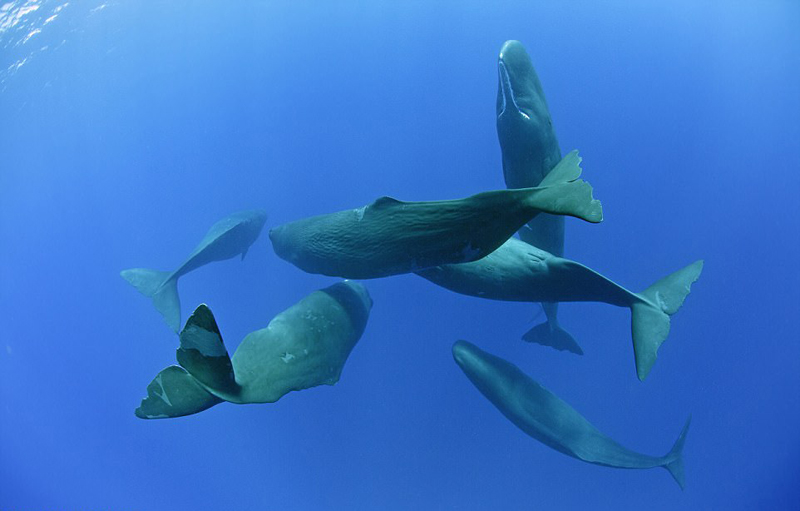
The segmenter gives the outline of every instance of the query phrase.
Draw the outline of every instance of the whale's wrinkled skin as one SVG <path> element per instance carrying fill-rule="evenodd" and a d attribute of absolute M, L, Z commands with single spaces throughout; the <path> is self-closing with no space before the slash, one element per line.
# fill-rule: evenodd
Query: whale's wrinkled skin
<path fill-rule="evenodd" d="M 147 388 L 148 394 L 135 413 L 139 418 L 150 419 L 178 417 L 197 413 L 224 401 L 240 404 L 275 402 L 287 393 L 322 385 L 333 385 L 338 381 L 347 358 L 364 331 L 373 303 L 365 287 L 359 283 L 344 281 L 312 293 L 273 319 L 266 328 L 248 334 L 230 359 L 215 320 L 207 306 L 200 305 L 189 319 L 180 335 L 180 347 L 177 351 L 178 366 L 170 366 L 159 373 Z"/>
<path fill-rule="evenodd" d="M 593 199 L 591 186 L 578 178 L 580 174 L 580 158 L 574 150 L 564 158 L 540 187 L 486 192 L 458 200 L 423 202 L 403 202 L 386 197 L 360 208 L 303 219 L 273 228 L 269 234 L 276 254 L 307 272 L 354 279 L 367 279 L 411 272 L 439 265 L 474 261 L 491 253 L 528 221 L 542 211 L 575 216 L 594 223 L 602 221 L 602 208 L 599 201 Z"/>

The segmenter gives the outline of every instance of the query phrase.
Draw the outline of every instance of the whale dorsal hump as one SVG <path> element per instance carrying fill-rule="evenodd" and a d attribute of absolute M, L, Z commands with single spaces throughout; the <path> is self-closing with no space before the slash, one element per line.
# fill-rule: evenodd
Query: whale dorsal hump
<path fill-rule="evenodd" d="M 374 201 L 371 206 L 372 208 L 377 209 L 381 209 L 399 206 L 404 203 L 403 202 L 388 196 L 382 196 Z"/>

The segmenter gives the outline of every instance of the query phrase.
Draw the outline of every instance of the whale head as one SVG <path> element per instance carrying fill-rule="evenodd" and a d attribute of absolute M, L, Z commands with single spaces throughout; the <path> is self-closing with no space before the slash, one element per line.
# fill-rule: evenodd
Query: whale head
<path fill-rule="evenodd" d="M 514 188 L 536 186 L 543 177 L 558 161 L 560 154 L 554 132 L 550 115 L 540 81 L 527 52 L 520 42 L 511 40 L 505 43 L 501 49 L 498 59 L 498 92 L 496 108 L 498 137 L 503 151 L 504 169 L 507 187 Z"/>
<path fill-rule="evenodd" d="M 455 361 L 470 380 L 483 394 L 493 401 L 495 397 L 502 394 L 518 378 L 519 370 L 508 362 L 482 350 L 473 344 L 463 340 L 458 340 L 452 347 L 453 356 Z"/>

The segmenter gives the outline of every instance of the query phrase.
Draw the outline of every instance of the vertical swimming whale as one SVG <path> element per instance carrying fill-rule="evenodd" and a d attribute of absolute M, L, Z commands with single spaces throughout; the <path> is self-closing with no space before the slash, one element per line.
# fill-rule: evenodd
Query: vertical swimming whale
<path fill-rule="evenodd" d="M 498 137 L 501 147 L 504 178 L 507 188 L 520 188 L 538 186 L 561 159 L 561 153 L 549 110 L 539 78 L 525 49 L 519 41 L 509 40 L 502 46 L 498 59 L 498 91 L 496 108 Z M 533 219 L 518 232 L 523 241 L 557 256 L 563 256 L 564 242 L 564 217 L 542 214 Z M 583 352 L 571 335 L 560 327 L 557 318 L 558 303 L 554 302 L 542 302 L 547 321 L 534 327 L 523 336 L 524 340 L 578 353 Z"/>
<path fill-rule="evenodd" d="M 171 329 L 177 333 L 180 328 L 180 301 L 177 288 L 177 282 L 180 277 L 208 263 L 229 259 L 241 254 L 242 259 L 258 237 L 267 219 L 266 213 L 261 210 L 250 210 L 234 213 L 215 223 L 185 261 L 174 271 L 163 271 L 141 268 L 135 268 L 122 271 L 120 275 L 145 296 L 151 298 L 156 309 L 160 312 Z"/>
<path fill-rule="evenodd" d="M 522 372 L 518 367 L 503 359 L 488 353 L 465 341 L 458 341 L 451 347 L 455 361 L 474 385 L 507 418 L 525 433 L 553 449 L 567 455 L 589 463 L 616 468 L 641 469 L 663 467 L 668 471 L 683 490 L 685 483 L 682 452 L 690 421 L 687 420 L 678 438 L 669 452 L 661 457 L 650 456 L 631 451 L 602 433 L 567 403 Z"/>

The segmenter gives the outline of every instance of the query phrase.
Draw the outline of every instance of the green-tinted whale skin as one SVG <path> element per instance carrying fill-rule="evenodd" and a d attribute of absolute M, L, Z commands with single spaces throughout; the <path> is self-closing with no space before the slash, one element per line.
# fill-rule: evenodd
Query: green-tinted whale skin
<path fill-rule="evenodd" d="M 503 359 L 488 353 L 465 341 L 457 341 L 452 348 L 454 359 L 477 389 L 514 424 L 527 434 L 551 448 L 567 455 L 589 463 L 618 468 L 640 469 L 663 467 L 669 471 L 681 488 L 684 488 L 684 477 L 682 451 L 689 424 L 688 420 L 673 447 L 666 455 L 659 457 L 645 455 L 630 450 L 603 434 L 571 406 L 522 372 L 518 367 Z"/>
<path fill-rule="evenodd" d="M 511 40 L 504 43 L 498 58 L 498 71 L 499 79 L 497 103 L 497 132 L 501 147 L 504 177 L 507 188 L 524 188 L 538 186 L 561 159 L 561 153 L 541 84 L 530 58 L 520 42 Z M 563 255 L 564 235 L 564 217 L 542 214 L 528 222 L 530 231 L 520 234 L 526 242 L 559 256 Z"/>
<path fill-rule="evenodd" d="M 136 411 L 137 417 L 149 419 L 178 417 L 197 413 L 223 401 L 241 404 L 275 402 L 287 393 L 324 384 L 333 385 L 338 381 L 345 362 L 364 330 L 373 303 L 364 285 L 346 281 L 312 293 L 273 319 L 267 327 L 247 335 L 230 360 L 210 309 L 203 304 L 197 308 L 181 333 L 181 345 L 177 352 L 177 358 L 182 367 L 171 366 L 159 373 L 148 387 L 148 395 Z"/>
<path fill-rule="evenodd" d="M 339 379 L 344 365 L 350 353 L 362 334 L 366 324 L 372 301 L 363 285 L 347 281 L 313 293 L 274 318 L 266 328 L 251 333 L 246 336 L 232 357 L 236 381 L 242 388 L 241 394 L 228 400 L 240 403 L 265 403 L 274 402 L 290 391 L 300 390 L 323 384 L 334 385 Z"/>
<path fill-rule="evenodd" d="M 497 131 L 502 153 L 503 172 L 507 188 L 538 186 L 560 159 L 561 152 L 541 83 L 526 50 L 519 41 L 509 40 L 502 46 L 498 59 Z M 520 238 L 525 242 L 561 257 L 564 251 L 564 217 L 542 214 L 531 220 L 519 233 Z M 548 321 L 531 329 L 523 338 L 527 340 L 582 354 L 582 350 L 572 336 L 560 327 L 557 317 L 558 302 L 543 302 L 542 306 Z"/>
<path fill-rule="evenodd" d="M 459 293 L 483 298 L 508 301 L 561 302 L 595 301 L 632 309 L 632 330 L 638 377 L 644 380 L 655 362 L 657 351 L 669 332 L 670 316 L 679 309 L 702 270 L 703 261 L 697 261 L 653 285 L 641 293 L 634 293 L 580 263 L 552 255 L 515 238 L 511 238 L 494 252 L 477 261 L 454 265 L 442 265 L 415 273 L 438 285 Z"/>
<path fill-rule="evenodd" d="M 146 296 L 152 299 L 155 307 L 162 315 L 169 326 L 177 333 L 180 328 L 180 302 L 176 284 L 180 277 L 211 262 L 226 260 L 239 255 L 244 258 L 249 248 L 259 236 L 267 218 L 266 212 L 260 210 L 249 210 L 232 214 L 214 224 L 184 262 L 173 272 L 136 268 L 122 271 L 121 276 Z"/>
<path fill-rule="evenodd" d="M 602 221 L 601 203 L 591 197 L 591 185 L 578 179 L 580 159 L 575 151 L 566 157 L 554 172 L 555 178 L 542 187 L 484 192 L 464 199 L 428 202 L 403 202 L 384 196 L 366 207 L 303 219 L 273 228 L 269 233 L 276 254 L 307 272 L 356 279 L 368 279 L 410 272 L 438 265 L 474 261 L 491 253 L 541 210 L 576 216 L 591 222 Z"/>
<path fill-rule="evenodd" d="M 533 302 L 552 301 L 596 301 L 629 308 L 632 303 L 642 301 L 642 297 L 626 289 L 579 263 L 559 257 L 512 237 L 496 250 L 478 261 L 452 265 L 443 265 L 416 272 L 420 276 L 443 287 L 462 294 L 495 300 Z"/>

